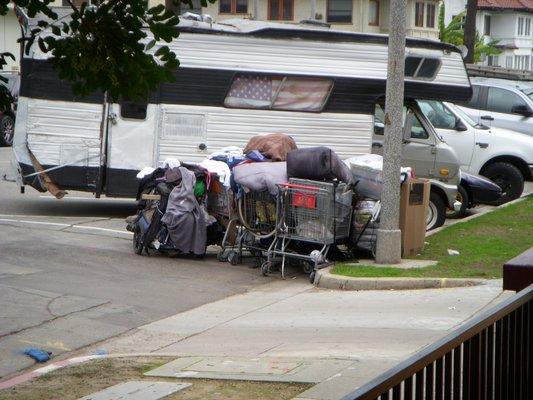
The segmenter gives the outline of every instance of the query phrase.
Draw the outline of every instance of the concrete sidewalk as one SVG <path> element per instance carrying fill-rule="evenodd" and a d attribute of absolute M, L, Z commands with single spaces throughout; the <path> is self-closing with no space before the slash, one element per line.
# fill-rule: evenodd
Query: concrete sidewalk
<path fill-rule="evenodd" d="M 336 399 L 348 393 L 419 349 L 441 337 L 488 305 L 503 300 L 509 294 L 501 292 L 501 281 L 493 281 L 481 286 L 463 288 L 408 291 L 364 291 L 356 292 L 336 291 L 313 288 L 303 278 L 286 281 L 276 281 L 240 295 L 236 295 L 141 327 L 127 334 L 99 345 L 111 353 L 169 355 L 189 358 L 177 364 L 187 365 L 187 370 L 161 373 L 168 376 L 192 376 L 218 378 L 228 378 L 227 364 L 236 363 L 230 379 L 257 379 L 258 374 L 269 374 L 268 365 L 284 363 L 289 366 L 297 366 L 299 379 L 319 383 L 300 396 L 307 399 Z M 323 367 L 320 379 L 307 376 L 303 365 L 309 365 L 309 374 L 315 374 L 317 363 Z M 285 380 L 277 370 L 267 380 Z M 327 363 L 320 360 L 332 362 L 330 371 Z M 261 366 L 257 363 L 262 360 L 266 361 Z"/>

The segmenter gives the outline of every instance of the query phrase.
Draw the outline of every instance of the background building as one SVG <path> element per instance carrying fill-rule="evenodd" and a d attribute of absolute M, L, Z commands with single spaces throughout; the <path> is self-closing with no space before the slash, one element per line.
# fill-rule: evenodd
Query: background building
<path fill-rule="evenodd" d="M 502 53 L 498 55 L 485 58 L 481 63 L 490 66 L 499 66 L 507 68 L 533 71 L 533 0 L 478 0 L 478 10 L 476 18 L 476 27 L 479 34 L 484 36 L 484 41 L 499 40 L 498 46 Z M 449 23 L 453 17 L 465 10 L 466 0 L 445 0 L 445 24 Z"/>
<path fill-rule="evenodd" d="M 233 18 L 254 18 L 260 20 L 286 22 L 298 22 L 303 20 L 314 19 L 320 22 L 331 24 L 332 28 L 359 32 L 388 33 L 389 25 L 390 1 L 386 0 L 219 0 L 202 9 L 203 14 L 209 14 L 217 21 Z M 437 20 L 438 2 L 433 0 L 423 1 L 408 0 L 407 36 L 438 38 Z"/>

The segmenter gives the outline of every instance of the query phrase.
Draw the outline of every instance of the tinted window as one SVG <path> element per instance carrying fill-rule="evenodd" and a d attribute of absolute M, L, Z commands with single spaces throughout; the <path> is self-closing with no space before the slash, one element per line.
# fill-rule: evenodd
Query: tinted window
<path fill-rule="evenodd" d="M 476 85 L 472 85 L 473 93 L 471 100 L 469 102 L 463 103 L 464 106 L 475 109 L 480 109 L 482 108 L 480 98 L 481 87 Z"/>
<path fill-rule="evenodd" d="M 508 90 L 503 89 L 499 88 L 491 87 L 488 92 L 487 105 L 487 109 L 491 111 L 503 113 L 512 113 L 513 107 L 520 106 L 526 106 L 525 101 L 521 99 L 518 95 Z"/>
<path fill-rule="evenodd" d="M 147 113 L 147 103 L 143 102 L 123 101 L 121 104 L 121 117 L 124 118 L 139 119 L 143 120 L 146 119 Z"/>
<path fill-rule="evenodd" d="M 412 56 L 407 56 L 405 62 L 405 76 L 412 78 L 433 79 L 436 75 L 440 67 L 440 60 L 435 58 L 427 58 Z"/>

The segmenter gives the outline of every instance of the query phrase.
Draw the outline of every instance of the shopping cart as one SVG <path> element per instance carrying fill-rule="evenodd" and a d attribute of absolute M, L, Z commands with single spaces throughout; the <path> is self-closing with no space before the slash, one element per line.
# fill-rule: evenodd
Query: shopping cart
<path fill-rule="evenodd" d="M 233 191 L 229 188 L 224 187 L 218 180 L 212 180 L 207 195 L 207 210 L 209 214 L 216 218 L 219 223 L 225 227 L 225 232 L 222 240 L 220 244 L 221 249 L 217 256 L 219 261 L 229 261 L 234 263 L 236 259 L 237 237 L 238 223 L 239 219 L 236 207 L 234 195 Z"/>
<path fill-rule="evenodd" d="M 338 243 L 349 238 L 352 212 L 352 201 L 353 193 L 349 185 L 342 183 L 334 183 L 305 180 L 292 178 L 288 184 L 279 185 L 279 192 L 276 211 L 277 218 L 274 241 L 269 248 L 267 260 L 261 266 L 262 275 L 268 275 L 275 260 L 281 258 L 281 273 L 284 278 L 285 261 L 287 257 L 303 261 L 307 267 L 303 270 L 309 274 L 312 282 L 317 269 L 327 266 L 326 256 L 331 245 Z M 301 254 L 290 248 L 296 242 L 302 242 L 314 244 L 318 248 L 309 254 Z"/>

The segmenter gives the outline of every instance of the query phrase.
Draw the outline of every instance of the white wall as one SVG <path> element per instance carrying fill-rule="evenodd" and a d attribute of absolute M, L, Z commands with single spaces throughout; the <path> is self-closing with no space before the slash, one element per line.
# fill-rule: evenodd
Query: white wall
<path fill-rule="evenodd" d="M 459 14 L 464 11 L 465 11 L 466 7 L 466 0 L 444 0 L 445 10 L 445 16 L 444 21 L 445 25 L 448 25 L 451 21 L 453 17 Z"/>
<path fill-rule="evenodd" d="M 17 41 L 21 33 L 18 21 L 13 11 L 9 10 L 5 16 L 0 16 L 0 52 L 10 52 L 15 56 L 16 60 L 7 59 L 8 63 L 7 67 L 3 70 L 11 71 L 9 70 L 19 70 L 19 63 L 20 47 Z"/>

